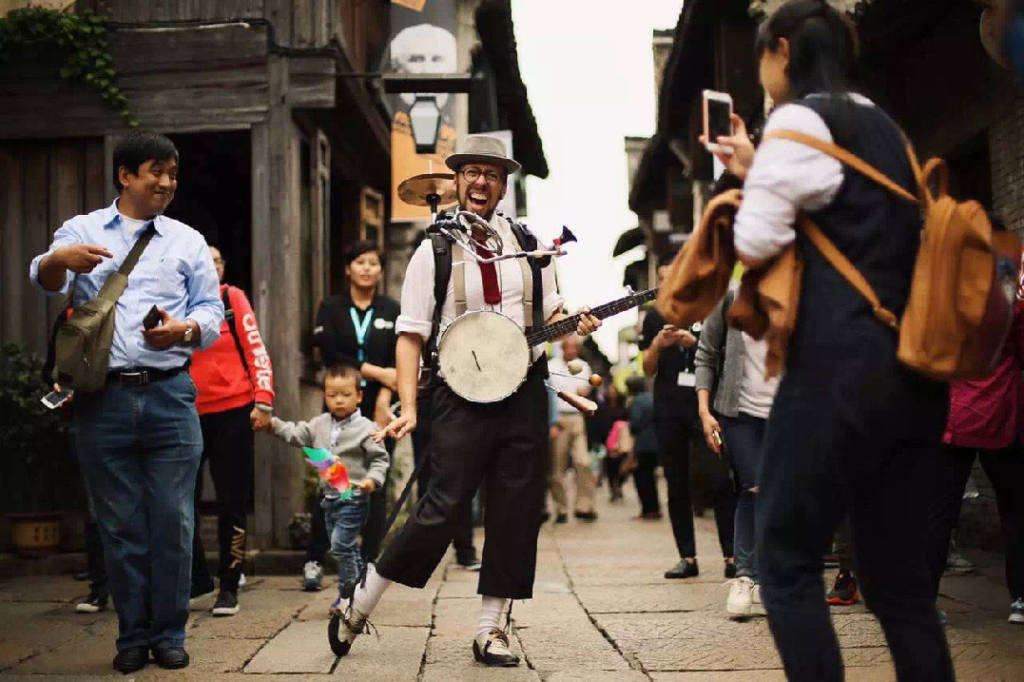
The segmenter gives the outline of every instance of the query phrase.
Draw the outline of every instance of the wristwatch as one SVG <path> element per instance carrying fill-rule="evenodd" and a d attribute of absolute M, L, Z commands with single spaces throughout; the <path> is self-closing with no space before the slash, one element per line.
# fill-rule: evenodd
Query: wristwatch
<path fill-rule="evenodd" d="M 188 345 L 192 343 L 193 338 L 194 322 L 191 320 L 185 320 L 186 328 L 182 340 L 183 344 Z"/>

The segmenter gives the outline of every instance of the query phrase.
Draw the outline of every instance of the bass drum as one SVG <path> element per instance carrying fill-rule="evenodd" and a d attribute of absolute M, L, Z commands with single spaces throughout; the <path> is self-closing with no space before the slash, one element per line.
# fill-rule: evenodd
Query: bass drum
<path fill-rule="evenodd" d="M 501 313 L 492 311 L 474 311 L 457 318 L 443 333 L 438 344 L 439 377 L 459 396 L 474 403 L 492 403 L 500 401 L 513 394 L 524 382 L 530 366 L 531 352 L 522 328 L 513 320 Z"/>

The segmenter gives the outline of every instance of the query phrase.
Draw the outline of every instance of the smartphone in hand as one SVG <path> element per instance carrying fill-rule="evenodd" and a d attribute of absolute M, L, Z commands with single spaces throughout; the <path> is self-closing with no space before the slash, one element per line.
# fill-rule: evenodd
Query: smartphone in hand
<path fill-rule="evenodd" d="M 702 94 L 703 106 L 703 133 L 706 141 L 704 146 L 711 152 L 732 153 L 732 148 L 717 144 L 718 137 L 733 135 L 733 130 L 731 117 L 733 110 L 733 99 L 728 93 L 709 90 L 704 90 Z"/>
<path fill-rule="evenodd" d="M 154 304 L 143 319 L 143 326 L 145 330 L 149 330 L 159 325 L 162 318 L 158 307 Z"/>
<path fill-rule="evenodd" d="M 41 398 L 41 402 L 50 409 L 55 409 L 68 400 L 72 396 L 73 391 L 69 389 L 63 389 L 59 391 L 52 391 Z"/>

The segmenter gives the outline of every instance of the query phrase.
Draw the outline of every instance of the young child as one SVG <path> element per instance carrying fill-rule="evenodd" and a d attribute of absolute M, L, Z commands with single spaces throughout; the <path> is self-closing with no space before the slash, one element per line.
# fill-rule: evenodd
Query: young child
<path fill-rule="evenodd" d="M 355 541 L 366 519 L 370 493 L 384 484 L 389 465 L 389 456 L 383 445 L 374 443 L 370 437 L 378 429 L 371 420 L 361 415 L 358 406 L 362 398 L 360 371 L 350 366 L 332 366 L 327 369 L 324 381 L 324 399 L 329 411 L 304 422 L 288 422 L 274 417 L 268 429 L 277 437 L 292 445 L 327 449 L 348 469 L 350 480 L 357 482 L 351 499 L 341 500 L 339 491 L 324 482 L 320 482 L 321 503 L 331 544 L 331 551 L 338 564 L 339 595 L 329 608 L 332 615 L 341 613 L 343 600 L 350 598 L 363 570 L 362 557 Z"/>

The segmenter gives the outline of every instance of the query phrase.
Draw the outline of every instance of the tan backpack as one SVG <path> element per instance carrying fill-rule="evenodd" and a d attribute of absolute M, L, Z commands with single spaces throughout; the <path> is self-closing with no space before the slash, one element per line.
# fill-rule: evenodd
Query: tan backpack
<path fill-rule="evenodd" d="M 908 152 L 919 187 L 921 201 L 869 164 L 841 147 L 798 131 L 780 130 L 766 134 L 765 139 L 782 138 L 810 146 L 842 162 L 906 200 L 923 205 L 924 227 L 914 268 L 908 302 L 901 320 L 883 307 L 867 280 L 806 215 L 799 225 L 835 268 L 869 301 L 877 318 L 899 331 L 898 359 L 911 369 L 937 380 L 979 379 L 988 376 L 997 364 L 1012 322 L 1017 273 L 1021 249 L 1020 239 L 1011 232 L 994 232 L 985 209 L 976 201 L 958 202 L 948 194 L 948 167 L 942 159 L 932 158 L 921 168 L 909 143 Z M 934 174 L 938 180 L 938 194 L 933 194 L 928 185 Z"/>

